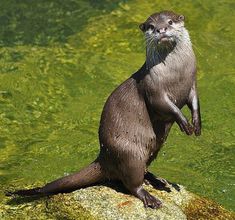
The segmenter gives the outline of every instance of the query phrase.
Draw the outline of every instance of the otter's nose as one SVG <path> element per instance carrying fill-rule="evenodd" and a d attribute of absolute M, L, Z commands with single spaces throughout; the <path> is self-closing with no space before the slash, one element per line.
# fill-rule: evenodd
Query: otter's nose
<path fill-rule="evenodd" d="M 163 28 L 162 28 L 155 30 L 159 33 L 165 33 L 167 29 L 167 27 Z"/>

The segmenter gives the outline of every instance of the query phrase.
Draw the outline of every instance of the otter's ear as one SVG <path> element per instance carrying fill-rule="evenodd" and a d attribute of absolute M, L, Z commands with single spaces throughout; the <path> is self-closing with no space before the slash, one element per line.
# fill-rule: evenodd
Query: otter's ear
<path fill-rule="evenodd" d="M 140 30 L 143 30 L 141 31 L 145 32 L 145 23 L 141 23 L 139 26 Z"/>
<path fill-rule="evenodd" d="M 178 21 L 184 21 L 185 20 L 185 16 L 183 15 L 179 15 L 178 17 Z"/>

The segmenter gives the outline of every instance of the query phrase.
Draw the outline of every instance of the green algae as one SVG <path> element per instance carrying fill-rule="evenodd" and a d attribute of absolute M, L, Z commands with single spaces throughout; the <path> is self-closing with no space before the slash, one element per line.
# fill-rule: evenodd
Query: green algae
<path fill-rule="evenodd" d="M 138 24 L 146 19 L 148 15 L 155 11 L 166 9 L 171 9 L 186 15 L 186 25 L 190 32 L 198 62 L 198 83 L 201 101 L 203 127 L 202 136 L 198 138 L 186 136 L 179 131 L 178 127 L 174 126 L 167 142 L 156 161 L 151 167 L 152 171 L 172 181 L 186 185 L 189 189 L 202 195 L 212 198 L 226 207 L 234 210 L 234 172 L 235 120 L 234 85 L 235 81 L 233 56 L 235 47 L 234 42 L 234 24 L 232 20 L 230 11 L 235 7 L 233 1 L 166 1 L 162 2 L 156 1 L 99 1 L 95 3 L 91 1 L 52 1 L 38 1 L 34 7 L 26 0 L 20 2 L 11 0 L 1 5 L 0 55 L 0 130 L 1 134 L 0 143 L 0 183 L 1 189 L 0 200 L 4 198 L 3 191 L 10 187 L 19 188 L 36 182 L 42 184 L 69 173 L 74 172 L 87 164 L 95 158 L 99 149 L 97 133 L 101 111 L 106 99 L 113 89 L 140 67 L 144 60 L 145 51 L 143 37 L 138 28 Z"/>
<path fill-rule="evenodd" d="M 195 196 L 190 202 L 186 205 L 184 210 L 188 220 L 193 220 L 197 219 L 200 220 L 204 219 L 209 220 L 232 220 L 235 218 L 235 214 L 233 212 L 229 212 L 222 207 L 216 203 L 210 200 L 206 199 L 202 197 Z"/>

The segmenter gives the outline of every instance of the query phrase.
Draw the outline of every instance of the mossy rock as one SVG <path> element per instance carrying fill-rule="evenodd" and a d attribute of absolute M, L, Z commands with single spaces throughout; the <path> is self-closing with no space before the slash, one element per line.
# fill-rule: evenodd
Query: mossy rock
<path fill-rule="evenodd" d="M 137 219 L 159 220 L 163 219 L 178 220 L 191 219 L 189 220 L 203 219 L 208 220 L 213 219 L 223 219 L 230 220 L 235 219 L 234 213 L 228 211 L 216 203 L 207 199 L 198 196 L 189 192 L 181 185 L 179 191 L 171 186 L 171 192 L 156 190 L 149 186 L 144 186 L 149 192 L 157 197 L 163 202 L 163 206 L 159 209 L 144 209 L 142 201 L 127 193 L 121 188 L 106 186 L 94 186 L 85 189 L 81 189 L 69 194 L 61 194 L 49 197 L 39 198 L 7 198 L 4 202 L 5 204 L 0 206 L 0 219 L 76 219 L 97 220 L 95 219 L 106 220 L 120 219 L 127 220 L 132 219 L 139 220 Z"/>

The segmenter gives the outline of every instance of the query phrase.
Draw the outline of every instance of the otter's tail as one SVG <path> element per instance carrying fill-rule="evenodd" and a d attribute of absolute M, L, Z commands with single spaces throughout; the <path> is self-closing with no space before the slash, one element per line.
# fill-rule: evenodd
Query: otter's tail
<path fill-rule="evenodd" d="M 17 195 L 23 196 L 50 195 L 60 193 L 66 193 L 71 192 L 77 189 L 89 186 L 99 182 L 105 179 L 105 176 L 98 161 L 95 161 L 88 166 L 77 173 L 66 176 L 49 183 L 42 187 L 24 190 L 20 190 L 12 192 L 6 192 L 7 197 L 8 196 Z"/>

